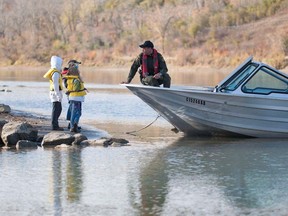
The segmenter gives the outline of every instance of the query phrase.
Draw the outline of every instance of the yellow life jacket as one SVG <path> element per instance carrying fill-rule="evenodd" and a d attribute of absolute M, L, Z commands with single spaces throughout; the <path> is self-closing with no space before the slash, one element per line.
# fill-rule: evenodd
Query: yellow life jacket
<path fill-rule="evenodd" d="M 62 80 L 62 76 L 60 72 L 55 68 L 50 69 L 47 73 L 45 73 L 43 77 L 47 79 L 49 79 L 50 83 L 50 91 L 54 91 L 54 85 L 52 79 L 53 74 L 56 72 L 60 74 L 59 81 L 58 79 L 59 85 L 59 90 L 62 90 L 63 88 Z"/>
<path fill-rule="evenodd" d="M 84 87 L 84 83 L 80 80 L 78 76 L 70 75 L 65 76 L 65 77 L 67 80 L 67 90 L 69 94 L 69 96 L 75 97 L 79 96 L 83 96 L 86 95 L 86 88 Z M 80 84 L 80 86 L 76 84 L 76 83 Z M 77 81 L 77 83 L 76 82 L 74 81 Z"/>

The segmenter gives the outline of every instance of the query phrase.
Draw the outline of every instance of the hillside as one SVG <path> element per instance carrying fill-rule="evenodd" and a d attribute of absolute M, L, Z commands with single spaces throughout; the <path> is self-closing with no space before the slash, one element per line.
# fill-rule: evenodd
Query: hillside
<path fill-rule="evenodd" d="M 198 55 L 195 61 L 198 64 L 210 64 L 218 66 L 237 65 L 237 62 L 242 61 L 249 55 L 253 55 L 256 59 L 267 63 L 281 69 L 287 66 L 288 49 L 287 45 L 288 33 L 288 10 L 286 9 L 270 17 L 264 18 L 258 21 L 233 27 L 218 28 L 215 32 L 215 39 L 216 43 L 212 45 L 203 44 L 194 48 Z M 209 41 L 209 36 L 203 36 L 205 41 Z"/>
<path fill-rule="evenodd" d="M 36 0 L 23 1 L 9 0 L 2 0 L 0 11 L 0 57 L 2 66 L 16 65 L 37 66 L 49 65 L 51 55 L 60 55 L 66 63 L 71 58 L 80 59 L 85 66 L 126 67 L 130 65 L 133 59 L 141 50 L 138 45 L 148 39 L 153 41 L 157 50 L 162 53 L 170 66 L 177 67 L 205 66 L 224 67 L 236 65 L 248 56 L 253 55 L 257 59 L 281 69 L 287 66 L 288 44 L 288 0 L 153 0 L 129 0 L 125 1 L 117 0 Z"/>

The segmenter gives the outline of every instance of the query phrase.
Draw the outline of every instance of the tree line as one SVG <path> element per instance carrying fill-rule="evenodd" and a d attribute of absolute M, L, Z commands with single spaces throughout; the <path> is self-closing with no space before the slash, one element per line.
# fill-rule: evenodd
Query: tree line
<path fill-rule="evenodd" d="M 118 0 L 0 0 L 0 55 L 2 65 L 38 65 L 49 62 L 51 55 L 59 55 L 65 58 L 77 58 L 89 65 L 108 65 L 112 66 L 129 64 L 134 56 L 140 51 L 138 45 L 148 39 L 152 40 L 159 51 L 163 53 L 172 64 L 179 66 L 201 64 L 213 64 L 221 66 L 232 63 L 226 59 L 236 54 L 238 49 L 245 54 L 245 50 L 241 49 L 241 41 L 234 38 L 227 39 L 230 31 L 239 30 L 244 26 L 273 16 L 284 11 L 288 8 L 288 0 L 128 0 L 124 1 Z M 280 56 L 271 56 L 271 58 L 284 58 L 288 51 L 288 38 L 285 31 L 281 37 L 280 48 L 275 53 L 283 52 Z M 241 33 L 244 38 L 249 34 L 248 28 L 244 34 L 242 28 Z M 225 45 L 223 49 L 223 42 L 235 45 L 229 47 Z M 269 55 L 268 51 L 262 53 L 263 57 Z M 279 59 L 278 64 L 284 66 Z M 214 61 L 215 57 L 222 60 Z M 250 51 L 256 47 L 249 47 Z M 259 50 L 254 51 L 259 54 Z"/>

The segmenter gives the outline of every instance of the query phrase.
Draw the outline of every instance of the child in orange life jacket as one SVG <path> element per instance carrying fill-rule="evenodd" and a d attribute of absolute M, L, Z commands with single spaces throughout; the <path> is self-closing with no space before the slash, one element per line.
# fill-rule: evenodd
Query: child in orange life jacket
<path fill-rule="evenodd" d="M 84 87 L 84 83 L 80 76 L 78 66 L 73 63 L 74 64 L 69 64 L 68 71 L 67 75 L 65 77 L 67 86 L 67 90 L 66 94 L 68 95 L 68 99 L 70 104 L 69 107 L 67 114 L 67 119 L 70 119 L 70 131 L 73 132 L 79 132 L 79 130 L 78 126 L 80 118 L 82 114 L 82 102 L 84 102 L 84 100 L 86 93 L 86 88 Z"/>
<path fill-rule="evenodd" d="M 74 67 L 79 68 L 79 64 L 80 64 L 82 63 L 75 60 L 69 60 L 68 65 L 68 67 L 64 67 L 62 73 L 62 77 L 65 88 L 67 89 L 67 80 L 66 76 L 69 70 L 69 67 Z M 71 110 L 71 104 L 69 100 L 69 95 L 67 94 L 66 93 L 69 105 L 67 110 L 66 119 L 67 120 L 69 121 L 67 129 L 70 130 L 70 126 Z M 81 128 L 78 124 L 78 131 L 82 130 L 81 129 Z M 79 72 L 80 74 L 80 71 Z"/>

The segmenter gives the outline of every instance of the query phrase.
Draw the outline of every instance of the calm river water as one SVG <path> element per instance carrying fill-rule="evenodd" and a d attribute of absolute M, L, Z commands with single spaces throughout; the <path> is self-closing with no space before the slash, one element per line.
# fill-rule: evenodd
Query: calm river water
<path fill-rule="evenodd" d="M 198 216 L 215 215 L 266 215 L 288 215 L 288 153 L 288 140 L 212 138 L 186 138 L 179 134 L 173 134 L 170 130 L 172 126 L 160 117 L 147 132 L 143 131 L 135 136 L 126 135 L 127 140 L 131 139 L 130 146 L 109 148 L 97 147 L 87 147 L 79 149 L 65 149 L 39 148 L 35 150 L 0 150 L 0 215 L 114 215 L 194 215 Z M 109 134 L 110 130 L 125 133 L 126 130 L 135 130 L 150 123 L 156 118 L 157 114 L 139 99 L 123 87 L 117 84 L 101 84 L 88 82 L 87 86 L 90 91 L 83 105 L 83 114 L 81 121 L 84 127 L 95 127 L 99 133 L 92 134 L 90 138 Z M 13 92 L 0 92 L 0 103 L 9 104 L 14 112 L 19 110 L 49 117 L 51 110 L 47 89 L 48 83 L 43 81 L 7 81 L 1 81 L 0 89 L 8 89 Z M 64 99 L 61 119 L 64 119 L 67 106 Z"/>

